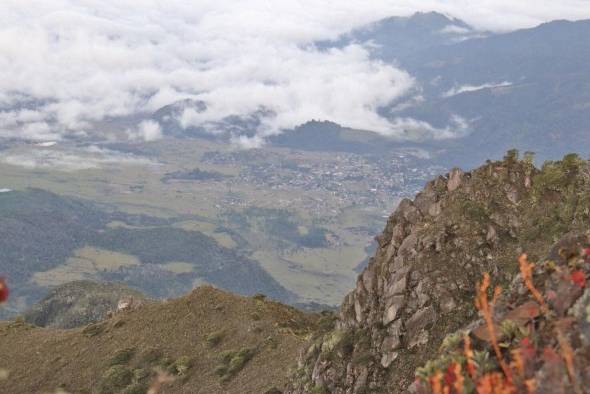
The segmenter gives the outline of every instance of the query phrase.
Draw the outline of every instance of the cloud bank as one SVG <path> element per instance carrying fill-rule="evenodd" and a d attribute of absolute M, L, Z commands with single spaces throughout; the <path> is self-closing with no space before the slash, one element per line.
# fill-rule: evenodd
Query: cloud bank
<path fill-rule="evenodd" d="M 0 163 L 31 169 L 57 170 L 67 172 L 95 169 L 114 165 L 118 166 L 125 165 L 133 165 L 138 166 L 155 165 L 158 164 L 146 158 L 130 154 L 110 150 L 94 146 L 90 146 L 85 148 L 77 148 L 65 147 L 57 149 L 22 149 L 16 152 L 10 152 L 6 153 L 0 157 Z"/>
<path fill-rule="evenodd" d="M 246 116 L 260 110 L 275 114 L 264 118 L 258 130 L 260 136 L 274 133 L 283 128 L 291 128 L 310 119 L 328 119 L 349 127 L 368 129 L 388 134 L 401 133 L 400 125 L 410 121 L 389 122 L 377 113 L 378 108 L 409 93 L 414 83 L 413 78 L 402 70 L 370 59 L 367 49 L 357 45 L 326 52 L 318 52 L 309 44 L 316 40 L 332 38 L 355 27 L 390 15 L 407 15 L 415 11 L 437 10 L 462 18 L 480 28 L 498 30 L 531 26 L 550 19 L 590 17 L 590 8 L 584 0 L 548 1 L 422 1 L 418 7 L 411 1 L 374 0 L 369 7 L 365 1 L 325 1 L 201 0 L 189 1 L 171 0 L 164 4 L 153 0 L 3 0 L 0 16 L 0 137 L 51 140 L 113 132 L 102 128 L 109 119 L 138 117 L 137 125 L 120 130 L 122 136 L 132 140 L 156 140 L 162 133 L 157 124 L 140 122 L 141 116 L 178 100 L 189 98 L 207 102 L 207 111 L 187 114 L 182 120 L 188 125 L 219 121 L 228 116 Z M 245 144 L 257 143 L 260 137 L 243 140 Z"/>

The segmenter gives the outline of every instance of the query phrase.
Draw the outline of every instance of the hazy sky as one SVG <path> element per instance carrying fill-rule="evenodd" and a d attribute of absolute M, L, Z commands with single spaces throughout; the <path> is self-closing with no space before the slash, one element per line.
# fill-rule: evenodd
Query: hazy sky
<path fill-rule="evenodd" d="M 357 26 L 391 15 L 406 15 L 418 10 L 436 10 L 458 17 L 481 29 L 503 30 L 534 26 L 544 21 L 561 18 L 574 19 L 590 18 L 590 0 L 553 1 L 463 0 L 417 1 L 360 0 L 356 1 L 336 0 L 263 1 L 259 0 L 169 1 L 141 0 L 2 0 L 0 7 L 0 109 L 0 135 L 45 140 L 58 139 L 68 134 L 82 134 L 103 118 L 151 111 L 182 98 L 197 98 L 207 102 L 209 109 L 204 114 L 188 113 L 182 118 L 186 125 L 218 120 L 230 114 L 244 115 L 262 108 L 272 109 L 278 116 L 267 119 L 260 131 L 261 135 L 297 125 L 310 119 L 329 119 L 348 126 L 394 134 L 401 121 L 390 123 L 375 112 L 378 107 L 408 92 L 414 84 L 412 77 L 402 70 L 371 60 L 366 49 L 357 45 L 323 54 L 304 45 L 316 39 L 334 37 Z M 143 122 L 127 132 L 128 138 L 153 140 L 161 136 L 157 125 Z M 242 143 L 256 144 L 256 140 Z"/>

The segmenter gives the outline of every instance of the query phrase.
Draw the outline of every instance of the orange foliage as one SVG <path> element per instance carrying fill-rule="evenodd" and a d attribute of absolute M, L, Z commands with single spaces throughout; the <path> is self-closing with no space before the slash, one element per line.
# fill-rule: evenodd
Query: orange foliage
<path fill-rule="evenodd" d="M 578 386 L 577 383 L 574 365 L 574 354 L 573 350 L 566 337 L 562 331 L 558 326 L 556 329 L 557 337 L 561 353 L 561 355 L 565 362 L 568 374 L 568 375 L 576 393 L 582 393 Z"/>
<path fill-rule="evenodd" d="M 534 394 L 536 387 L 536 383 L 535 379 L 528 379 L 524 382 L 527 393 L 528 394 Z"/>
<path fill-rule="evenodd" d="M 465 380 L 463 375 L 462 372 L 461 364 L 457 363 L 453 363 L 452 368 L 453 366 L 452 371 L 455 377 L 455 380 L 453 384 L 456 394 L 463 394 L 464 392 L 464 382 Z"/>
<path fill-rule="evenodd" d="M 461 364 L 453 361 L 448 367 L 444 375 L 439 369 L 431 376 L 429 378 L 429 384 L 433 394 L 464 394 L 464 387 L 465 379 L 462 372 Z"/>
<path fill-rule="evenodd" d="M 476 390 L 477 394 L 516 394 L 517 392 L 515 386 L 503 374 L 498 372 L 489 373 L 481 377 L 478 381 Z"/>
<path fill-rule="evenodd" d="M 535 287 L 532 280 L 532 270 L 535 266 L 534 263 L 530 263 L 527 258 L 527 254 L 521 254 L 518 260 L 521 273 L 525 284 L 531 293 L 537 301 L 544 309 L 545 305 L 545 301 L 542 295 Z"/>
<path fill-rule="evenodd" d="M 430 383 L 432 390 L 433 394 L 444 394 L 443 391 L 443 387 L 442 380 L 443 376 L 442 372 L 438 371 L 436 371 L 434 375 L 430 377 Z"/>
<path fill-rule="evenodd" d="M 485 273 L 482 282 L 477 286 L 476 307 L 481 313 L 486 323 L 492 346 L 499 364 L 503 371 L 507 381 L 510 383 L 512 382 L 512 374 L 504 359 L 499 346 L 493 320 L 493 304 L 489 304 L 487 293 L 490 283 L 490 277 L 488 273 Z M 496 299 L 499 293 L 499 288 L 496 288 L 494 294 L 494 299 Z"/>
<path fill-rule="evenodd" d="M 524 363 L 521 351 L 522 350 L 518 348 L 511 350 L 512 361 L 510 365 L 513 370 L 517 371 L 518 375 L 522 378 L 524 375 L 525 371 L 524 367 Z"/>
<path fill-rule="evenodd" d="M 517 347 L 510 350 L 511 360 L 507 363 L 498 343 L 497 325 L 494 324 L 494 306 L 501 292 L 499 287 L 495 288 L 492 298 L 488 300 L 488 292 L 490 285 L 490 277 L 488 273 L 484 273 L 482 281 L 477 284 L 475 304 L 485 322 L 484 326 L 478 328 L 480 335 L 475 334 L 476 329 L 472 333 L 491 344 L 501 370 L 482 374 L 474 360 L 474 353 L 469 333 L 463 336 L 463 355 L 465 359 L 464 366 L 457 362 L 451 362 L 444 375 L 440 370 L 428 379 L 433 394 L 465 394 L 465 379 L 473 381 L 476 394 L 513 394 L 520 393 L 535 394 L 537 383 L 534 378 L 527 378 L 540 355 L 528 336 L 521 339 Z M 547 317 L 551 316 L 543 295 L 533 284 L 533 273 L 534 263 L 529 262 L 526 254 L 522 254 L 518 259 L 523 282 L 536 301 L 525 302 L 505 315 L 503 320 L 509 320 L 523 327 L 543 313 Z M 546 346 L 542 354 L 542 362 L 553 364 L 565 364 L 568 376 L 575 393 L 579 394 L 583 392 L 578 383 L 574 360 L 574 352 L 559 322 L 554 326 L 559 346 L 559 354 L 550 346 Z M 563 278 L 582 288 L 586 286 L 586 274 L 581 270 L 575 270 Z M 590 248 L 586 248 L 584 252 L 586 256 L 590 256 Z M 462 367 L 467 371 L 464 376 Z"/>
<path fill-rule="evenodd" d="M 475 378 L 476 374 L 476 369 L 475 365 L 473 361 L 473 351 L 471 347 L 471 341 L 470 337 L 466 334 L 464 336 L 464 355 L 466 359 L 466 367 L 469 375 L 472 379 Z"/>

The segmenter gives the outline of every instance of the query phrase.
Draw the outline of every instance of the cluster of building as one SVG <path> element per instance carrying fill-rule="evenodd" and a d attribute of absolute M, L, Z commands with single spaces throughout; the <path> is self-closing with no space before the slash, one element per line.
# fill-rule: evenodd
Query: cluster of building
<path fill-rule="evenodd" d="M 391 208 L 391 202 L 414 194 L 423 187 L 424 183 L 443 171 L 442 167 L 429 165 L 408 154 L 394 152 L 387 157 L 374 157 L 347 153 L 290 151 L 288 155 L 269 149 L 228 152 L 210 152 L 202 159 L 210 164 L 225 165 L 238 165 L 241 170 L 239 176 L 233 179 L 232 183 L 245 183 L 269 190 L 297 191 L 308 192 L 308 198 L 315 209 L 326 209 L 353 205 Z M 331 201 L 322 204 L 322 200 L 311 196 L 329 195 Z"/>

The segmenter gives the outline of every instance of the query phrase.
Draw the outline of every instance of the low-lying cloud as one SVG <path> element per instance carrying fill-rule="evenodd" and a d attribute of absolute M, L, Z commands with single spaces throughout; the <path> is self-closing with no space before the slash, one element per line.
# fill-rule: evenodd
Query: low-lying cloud
<path fill-rule="evenodd" d="M 20 149 L 14 152 L 5 152 L 0 158 L 0 163 L 31 169 L 35 169 L 54 170 L 68 172 L 101 168 L 112 165 L 133 165 L 138 166 L 155 165 L 156 163 L 146 158 L 127 153 L 123 153 L 102 148 L 95 146 L 91 146 L 84 148 L 61 148 L 44 149 L 42 146 L 37 148 L 33 147 Z"/>
<path fill-rule="evenodd" d="M 452 139 L 466 136 L 470 130 L 470 125 L 468 121 L 459 115 L 453 114 L 450 119 L 449 124 L 443 128 L 438 128 L 433 126 L 427 122 L 410 118 L 396 118 L 391 121 L 393 132 L 389 134 L 394 137 L 399 137 L 414 141 L 435 140 Z"/>
<path fill-rule="evenodd" d="M 442 96 L 446 98 L 454 96 L 459 94 L 478 91 L 486 89 L 490 89 L 506 87 L 512 86 L 512 83 L 507 81 L 496 83 L 487 83 L 479 85 L 463 85 L 452 88 L 443 94 Z"/>
<path fill-rule="evenodd" d="M 140 122 L 138 126 L 134 129 L 127 129 L 126 133 L 130 140 L 137 140 L 149 142 L 154 141 L 161 139 L 163 135 L 162 130 L 160 124 L 154 121 L 148 120 Z"/>
<path fill-rule="evenodd" d="M 326 119 L 350 127 L 392 134 L 399 133 L 401 120 L 390 122 L 378 114 L 378 108 L 402 97 L 413 89 L 414 81 L 405 71 L 372 59 L 367 49 L 358 45 L 322 52 L 309 45 L 316 40 L 332 38 L 355 27 L 390 15 L 406 15 L 418 10 L 447 12 L 483 29 L 502 29 L 531 26 L 548 19 L 590 17 L 590 7 L 582 8 L 583 0 L 555 1 L 424 1 L 418 6 L 408 0 L 375 0 L 369 7 L 365 1 L 269 1 L 258 0 L 222 1 L 202 0 L 188 1 L 172 0 L 163 5 L 153 0 L 4 0 L 0 14 L 0 137 L 48 140 L 113 132 L 102 129 L 109 119 L 137 117 L 137 125 L 119 130 L 124 139 L 152 141 L 161 137 L 162 131 L 156 123 L 141 123 L 142 116 L 181 99 L 203 100 L 208 109 L 182 117 L 187 126 L 218 122 L 229 116 L 246 116 L 262 109 L 273 116 L 264 116 L 255 136 L 237 142 L 256 145 L 262 137 L 313 119 Z"/>

